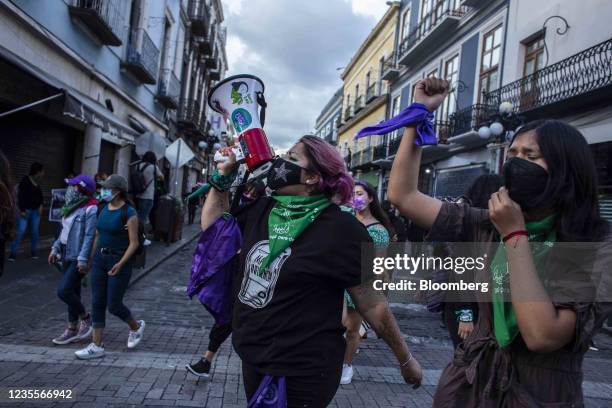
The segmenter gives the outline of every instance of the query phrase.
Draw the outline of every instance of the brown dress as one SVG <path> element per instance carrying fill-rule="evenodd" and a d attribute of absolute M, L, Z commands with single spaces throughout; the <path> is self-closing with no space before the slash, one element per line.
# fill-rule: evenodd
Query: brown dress
<path fill-rule="evenodd" d="M 528 349 L 520 335 L 505 349 L 499 349 L 494 336 L 490 293 L 478 293 L 479 316 L 472 333 L 455 351 L 453 359 L 442 373 L 434 398 L 434 407 L 583 407 L 582 382 L 582 361 L 594 332 L 601 327 L 606 314 L 610 312 L 610 304 L 571 302 L 574 297 L 570 289 L 564 288 L 567 302 L 552 301 L 559 308 L 571 308 L 577 312 L 577 320 L 575 338 L 571 343 L 558 350 L 548 353 L 533 352 Z M 492 260 L 499 237 L 488 218 L 488 211 L 471 207 L 465 204 L 443 203 L 441 210 L 428 236 L 428 240 L 452 242 L 474 242 L 475 250 L 488 252 L 488 259 Z M 548 270 L 554 271 L 549 280 L 561 279 L 568 274 L 576 275 L 577 261 L 565 259 L 551 259 Z M 608 251 L 606 260 L 602 264 L 612 265 L 612 254 Z M 477 276 L 479 282 L 490 282 L 489 276 Z M 486 275 L 490 274 L 488 266 L 482 272 Z"/>

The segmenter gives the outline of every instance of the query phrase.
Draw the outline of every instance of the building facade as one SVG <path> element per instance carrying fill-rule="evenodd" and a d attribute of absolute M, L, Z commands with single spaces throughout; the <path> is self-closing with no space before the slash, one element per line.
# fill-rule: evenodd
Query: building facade
<path fill-rule="evenodd" d="M 343 87 L 337 90 L 325 106 L 316 120 L 315 125 L 315 134 L 321 138 L 336 146 L 338 145 L 338 129 L 341 124 L 342 105 L 343 95 Z"/>
<path fill-rule="evenodd" d="M 375 186 L 379 186 L 379 171 L 372 163 L 372 158 L 374 147 L 381 138 L 377 136 L 359 139 L 355 139 L 357 132 L 367 126 L 375 124 L 385 119 L 387 108 L 389 87 L 382 75 L 385 61 L 393 52 L 395 44 L 397 22 L 400 6 L 400 2 L 389 2 L 389 7 L 387 11 L 362 44 L 345 68 L 341 76 L 343 83 L 342 121 L 338 133 L 338 145 L 348 164 L 355 176 L 365 179 Z"/>
<path fill-rule="evenodd" d="M 197 140 L 180 123 L 184 110 L 180 102 L 191 92 L 205 93 L 205 86 L 219 79 L 225 70 L 224 35 L 215 34 L 223 20 L 219 1 L 204 2 L 181 0 L 51 0 L 42 2 L 27 0 L 0 0 L 0 134 L 0 149 L 10 158 L 15 183 L 26 173 L 34 160 L 43 163 L 47 172 L 41 183 L 47 205 L 51 188 L 63 187 L 63 178 L 70 173 L 82 172 L 92 175 L 100 171 L 129 175 L 129 165 L 147 150 L 155 150 L 167 181 L 167 189 L 180 196 L 191 171 L 206 153 L 196 150 Z M 195 154 L 194 159 L 177 170 L 164 156 L 165 148 L 177 138 L 183 139 L 187 148 Z M 198 26 L 208 36 L 214 29 L 215 35 L 209 38 L 211 49 L 207 50 L 199 46 L 194 54 L 194 26 Z M 216 70 L 210 68 L 210 56 L 215 56 Z M 196 114 L 206 117 L 205 108 Z M 51 226 L 42 224 L 43 231 Z"/>

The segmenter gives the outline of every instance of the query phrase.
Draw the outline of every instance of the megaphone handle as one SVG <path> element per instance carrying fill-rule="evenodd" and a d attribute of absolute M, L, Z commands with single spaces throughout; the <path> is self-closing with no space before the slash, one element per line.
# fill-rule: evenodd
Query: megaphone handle
<path fill-rule="evenodd" d="M 258 92 L 257 95 L 257 103 L 261 106 L 260 113 L 260 123 L 262 127 L 264 126 L 265 122 L 265 110 L 267 106 L 267 104 L 265 100 L 265 98 L 262 92 Z"/>
<path fill-rule="evenodd" d="M 240 199 L 245 189 L 247 180 L 250 174 L 249 170 L 246 170 L 244 174 L 240 184 L 236 190 L 231 204 L 230 211 L 232 214 L 237 210 L 240 203 Z"/>

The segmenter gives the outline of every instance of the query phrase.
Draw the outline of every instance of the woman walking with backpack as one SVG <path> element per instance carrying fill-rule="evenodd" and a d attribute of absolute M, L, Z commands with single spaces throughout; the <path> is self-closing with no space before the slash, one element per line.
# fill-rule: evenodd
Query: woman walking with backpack
<path fill-rule="evenodd" d="M 155 191 L 155 180 L 159 179 L 163 180 L 163 174 L 157 165 L 157 158 L 154 152 L 148 150 L 143 156 L 141 162 L 135 165 L 134 173 L 131 175 L 133 192 L 136 195 L 137 201 L 138 221 L 145 227 L 149 221 L 149 216 L 154 205 Z"/>
<path fill-rule="evenodd" d="M 68 306 L 68 328 L 59 336 L 52 340 L 55 345 L 62 345 L 88 338 L 92 331 L 90 314 L 86 310 L 81 301 L 81 280 L 89 270 L 91 265 L 89 261 L 96 227 L 97 200 L 93 198 L 95 191 L 95 183 L 92 178 L 81 173 L 76 177 L 65 180 L 68 185 L 65 204 L 61 211 L 62 215 L 61 230 L 59 236 L 54 242 L 48 258 L 49 264 L 58 264 L 63 276 L 57 290 L 58 297 Z"/>
<path fill-rule="evenodd" d="M 132 273 L 132 257 L 140 246 L 138 234 L 138 219 L 135 210 L 127 198 L 128 183 L 124 177 L 114 174 L 102 183 L 101 199 L 108 204 L 101 209 L 98 219 L 96 236 L 94 243 L 93 269 L 91 274 L 93 339 L 91 344 L 84 348 L 75 352 L 76 357 L 80 359 L 89 359 L 103 357 L 105 352 L 102 340 L 102 335 L 105 324 L 106 308 L 111 313 L 127 323 L 130 329 L 127 344 L 130 349 L 136 347 L 141 340 L 145 326 L 144 320 L 135 321 L 130 311 L 123 303 L 123 298 L 127 289 Z"/>

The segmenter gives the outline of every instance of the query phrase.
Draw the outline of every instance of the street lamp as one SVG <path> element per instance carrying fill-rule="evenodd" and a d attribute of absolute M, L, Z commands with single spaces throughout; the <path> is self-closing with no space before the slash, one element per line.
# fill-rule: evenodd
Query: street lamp
<path fill-rule="evenodd" d="M 494 136 L 496 140 L 500 143 L 511 140 L 512 136 L 514 135 L 515 129 L 522 125 L 524 121 L 522 117 L 514 113 L 514 108 L 513 104 L 507 101 L 503 101 L 498 108 L 498 113 L 492 116 L 488 125 L 481 126 L 478 130 L 478 134 L 480 138 L 487 140 Z"/>

